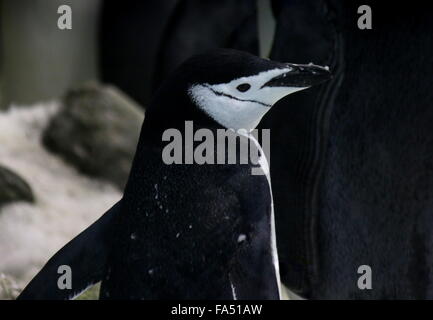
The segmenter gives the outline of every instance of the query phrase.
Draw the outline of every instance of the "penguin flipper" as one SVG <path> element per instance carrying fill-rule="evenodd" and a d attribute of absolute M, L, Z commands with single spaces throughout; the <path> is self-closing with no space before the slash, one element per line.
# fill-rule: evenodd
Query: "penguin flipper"
<path fill-rule="evenodd" d="M 45 265 L 42 269 L 31 281 L 17 298 L 19 300 L 68 300 L 81 293 L 90 286 L 102 280 L 105 269 L 110 248 L 110 243 L 114 221 L 121 211 L 121 201 L 119 201 L 100 218 L 68 243 L 53 256 Z M 69 266 L 71 273 L 71 288 L 59 289 L 58 282 L 62 274 L 66 274 L 64 270 L 59 271 L 59 267 L 64 265 Z"/>
<path fill-rule="evenodd" d="M 280 300 L 279 289 L 279 283 L 274 264 L 273 255 L 269 247 L 269 241 L 262 236 L 255 237 L 239 251 L 236 261 L 229 275 L 233 298 L 237 300 Z"/>
<path fill-rule="evenodd" d="M 243 207 L 242 215 L 245 234 L 239 236 L 238 240 L 240 247 L 230 273 L 230 283 L 234 299 L 241 300 L 280 300 L 279 287 L 279 275 L 275 263 L 278 260 L 271 244 L 272 233 L 271 229 L 272 209 L 272 197 L 268 182 L 265 176 L 249 176 L 244 182 L 239 193 L 239 199 Z M 243 236 L 244 241 L 240 242 Z"/>

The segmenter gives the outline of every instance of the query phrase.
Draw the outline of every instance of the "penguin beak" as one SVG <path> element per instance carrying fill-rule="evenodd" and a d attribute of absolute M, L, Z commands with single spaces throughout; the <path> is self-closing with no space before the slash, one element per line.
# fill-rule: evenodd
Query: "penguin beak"
<path fill-rule="evenodd" d="M 293 87 L 304 88 L 313 86 L 319 84 L 328 80 L 332 78 L 331 74 L 328 67 L 324 67 L 312 64 L 289 64 L 289 63 L 285 66 L 291 68 L 291 70 L 277 76 L 273 78 L 263 85 L 263 87 Z"/>

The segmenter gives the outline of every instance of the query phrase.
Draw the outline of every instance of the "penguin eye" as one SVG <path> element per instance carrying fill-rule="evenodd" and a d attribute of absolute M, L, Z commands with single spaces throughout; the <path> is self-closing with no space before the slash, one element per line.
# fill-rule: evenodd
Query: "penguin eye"
<path fill-rule="evenodd" d="M 241 84 L 237 86 L 237 90 L 241 92 L 245 92 L 249 90 L 251 88 L 250 84 L 246 83 L 242 83 L 244 84 Z"/>

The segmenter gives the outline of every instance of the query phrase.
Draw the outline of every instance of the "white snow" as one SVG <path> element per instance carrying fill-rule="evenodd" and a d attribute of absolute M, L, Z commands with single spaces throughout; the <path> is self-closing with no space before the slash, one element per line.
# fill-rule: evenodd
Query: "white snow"
<path fill-rule="evenodd" d="M 41 134 L 51 116 L 58 110 L 58 104 L 55 102 L 27 107 L 13 107 L 4 112 L 0 112 L 0 165 L 11 169 L 24 178 L 32 187 L 36 200 L 36 204 L 16 203 L 0 208 L 0 272 L 12 277 L 22 286 L 26 284 L 56 251 L 93 222 L 121 198 L 121 194 L 113 185 L 92 179 L 78 173 L 75 169 L 64 162 L 58 157 L 44 149 L 41 143 Z"/>

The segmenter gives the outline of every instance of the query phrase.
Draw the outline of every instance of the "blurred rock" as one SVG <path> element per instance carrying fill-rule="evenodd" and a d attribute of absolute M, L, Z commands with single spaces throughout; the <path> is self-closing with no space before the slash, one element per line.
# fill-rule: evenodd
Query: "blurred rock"
<path fill-rule="evenodd" d="M 34 202 L 34 198 L 33 193 L 29 185 L 19 176 L 15 173 L 10 170 L 0 166 L 0 206 L 12 202 L 21 201 Z"/>
<path fill-rule="evenodd" d="M 138 140 L 141 126 L 144 118 L 142 108 L 117 89 L 110 86 L 102 86 L 94 84 L 89 84 L 69 91 L 63 99 L 63 105 L 58 114 L 53 117 L 43 135 L 43 144 L 50 150 L 60 155 L 68 162 L 77 168 L 83 173 L 108 180 L 123 189 L 126 183 Z"/>

